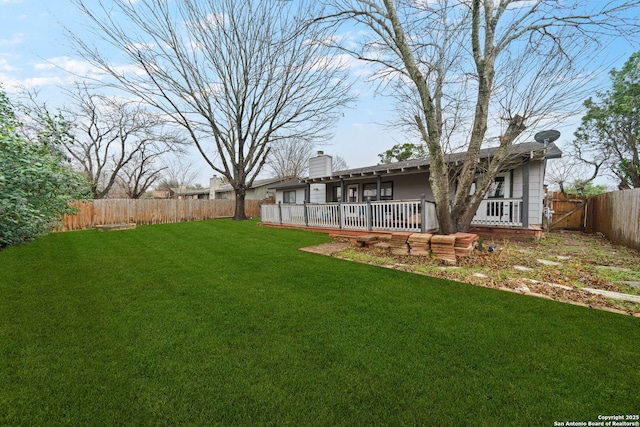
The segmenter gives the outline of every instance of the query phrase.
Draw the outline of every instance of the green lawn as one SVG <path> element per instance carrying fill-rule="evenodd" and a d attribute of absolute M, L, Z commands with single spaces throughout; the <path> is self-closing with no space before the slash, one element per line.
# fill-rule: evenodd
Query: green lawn
<path fill-rule="evenodd" d="M 640 319 L 300 252 L 298 248 L 328 241 L 326 235 L 294 230 L 270 229 L 251 222 L 212 221 L 140 227 L 132 231 L 105 232 L 88 231 L 53 234 L 33 243 L 0 252 L 0 425 L 338 425 L 359 426 L 382 425 L 485 425 L 552 426 L 555 421 L 595 421 L 599 415 L 636 414 L 640 411 Z"/>

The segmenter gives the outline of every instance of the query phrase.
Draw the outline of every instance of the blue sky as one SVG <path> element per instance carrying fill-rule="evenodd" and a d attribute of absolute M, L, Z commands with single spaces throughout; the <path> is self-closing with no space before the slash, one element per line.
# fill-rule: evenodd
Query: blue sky
<path fill-rule="evenodd" d="M 39 90 L 41 100 L 54 105 L 60 98 L 60 86 L 69 85 L 76 77 L 68 71 L 78 74 L 88 73 L 91 67 L 76 56 L 64 36 L 60 21 L 80 35 L 85 31 L 82 18 L 72 4 L 66 0 L 0 0 L 0 80 L 10 96 L 22 87 Z M 389 129 L 382 125 L 392 118 L 394 102 L 390 97 L 375 96 L 373 87 L 361 81 L 356 88 L 361 96 L 352 108 L 344 111 L 344 115 L 335 130 L 333 139 L 326 145 L 318 148 L 329 154 L 342 156 L 350 167 L 360 167 L 379 163 L 378 155 L 396 143 L 407 141 L 407 137 L 398 131 Z M 614 65 L 619 68 L 635 49 L 629 42 L 621 40 L 611 47 L 617 59 Z M 212 172 L 195 152 L 190 158 L 194 168 L 200 171 L 197 181 L 206 186 Z M 576 125 L 576 121 L 559 127 L 563 134 L 558 145 L 569 142 Z M 354 72 L 362 72 L 364 63 L 354 67 Z M 603 70 L 605 89 L 607 82 L 606 77 L 608 70 Z"/>
<path fill-rule="evenodd" d="M 0 78 L 4 87 L 10 94 L 23 87 L 40 91 L 40 99 L 54 105 L 60 94 L 59 87 L 70 84 L 76 77 L 65 70 L 80 74 L 88 73 L 92 68 L 76 56 L 64 36 L 60 22 L 81 34 L 83 26 L 81 17 L 72 4 L 65 0 L 0 0 Z M 350 167 L 358 167 L 379 163 L 377 154 L 404 140 L 402 135 L 375 124 L 386 123 L 390 114 L 391 100 L 374 96 L 372 89 L 366 85 L 359 85 L 360 98 L 350 109 L 344 110 L 344 115 L 334 132 L 334 137 L 328 144 L 317 148 L 328 154 L 342 156 Z M 208 187 L 208 179 L 213 173 L 194 150 L 190 160 L 194 167 L 200 171 L 197 182 Z"/>

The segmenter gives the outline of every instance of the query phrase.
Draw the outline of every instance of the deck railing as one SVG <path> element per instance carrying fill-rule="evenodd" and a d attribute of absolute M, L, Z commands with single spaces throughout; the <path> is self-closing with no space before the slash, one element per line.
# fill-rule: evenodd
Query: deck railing
<path fill-rule="evenodd" d="M 315 204 L 307 203 L 300 205 L 291 204 L 261 205 L 261 222 L 270 223 L 315 227 L 372 231 L 398 231 L 421 232 L 439 229 L 434 203 L 421 200 L 391 201 L 380 201 L 361 203 L 335 203 Z M 522 226 L 522 199 L 490 199 L 482 201 L 472 221 L 472 225 L 483 226 Z"/>
<path fill-rule="evenodd" d="M 438 229 L 438 225 L 434 203 L 422 200 L 390 201 L 380 201 L 361 203 L 338 203 L 291 205 L 287 204 L 267 205 L 261 205 L 261 222 L 317 227 L 371 231 L 373 230 L 421 232 Z"/>
<path fill-rule="evenodd" d="M 522 199 L 488 199 L 482 201 L 472 221 L 472 225 L 513 226 L 522 227 L 522 207 L 523 203 Z"/>

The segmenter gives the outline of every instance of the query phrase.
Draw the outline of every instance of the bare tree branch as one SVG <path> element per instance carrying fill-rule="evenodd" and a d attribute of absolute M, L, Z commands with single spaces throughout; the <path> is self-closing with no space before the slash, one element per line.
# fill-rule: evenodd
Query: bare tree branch
<path fill-rule="evenodd" d="M 340 40 L 344 50 L 357 58 L 365 58 L 375 66 L 373 77 L 392 90 L 401 107 L 398 122 L 411 127 L 427 147 L 431 161 L 429 178 L 436 205 L 441 231 L 445 233 L 466 230 L 495 177 L 509 161 L 510 146 L 538 125 L 555 123 L 576 112 L 587 91 L 593 90 L 589 72 L 601 51 L 612 37 L 626 37 L 639 31 L 640 0 L 598 2 L 534 0 L 530 1 L 500 0 L 444 0 L 430 1 L 396 0 L 325 0 L 329 10 L 325 17 L 316 19 L 336 28 L 342 23 L 359 24 L 366 29 L 354 40 Z M 461 146 L 466 152 L 465 162 L 453 172 L 444 160 L 447 151 Z M 488 164 L 479 162 L 480 148 L 497 141 L 497 151 Z M 476 192 L 470 194 L 475 182 Z"/>
<path fill-rule="evenodd" d="M 138 102 L 102 95 L 94 92 L 85 84 L 77 84 L 74 89 L 68 90 L 69 100 L 59 113 L 69 124 L 66 137 L 62 144 L 65 151 L 70 157 L 75 168 L 82 172 L 90 182 L 92 197 L 96 199 L 107 197 L 116 183 L 124 183 L 129 197 L 137 198 L 152 184 L 142 185 L 142 178 L 156 175 L 160 168 L 154 163 L 157 158 L 170 151 L 179 152 L 185 142 L 184 138 L 159 115 L 149 113 L 145 107 Z M 45 128 L 51 124 L 50 113 L 45 106 L 37 107 L 37 100 L 33 98 L 33 119 Z"/>
<path fill-rule="evenodd" d="M 333 34 L 326 29 L 307 25 L 312 12 L 305 1 L 284 3 L 271 0 L 187 0 L 176 3 L 159 0 L 141 0 L 133 3 L 127 0 L 99 1 L 94 9 L 87 0 L 73 0 L 87 18 L 96 35 L 124 55 L 128 68 L 116 64 L 78 35 L 68 34 L 81 55 L 111 77 L 113 86 L 130 93 L 163 112 L 186 130 L 192 142 L 213 170 L 228 179 L 236 194 L 236 219 L 244 219 L 244 195 L 265 164 L 273 144 L 285 139 L 321 140 L 337 118 L 337 110 L 352 100 L 346 71 L 323 41 Z"/>

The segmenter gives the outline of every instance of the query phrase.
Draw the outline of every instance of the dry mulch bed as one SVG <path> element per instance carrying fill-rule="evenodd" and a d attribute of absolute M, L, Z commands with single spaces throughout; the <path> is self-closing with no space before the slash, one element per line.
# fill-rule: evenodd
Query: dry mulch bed
<path fill-rule="evenodd" d="M 640 304 L 613 300 L 583 290 L 582 288 L 590 288 L 636 295 L 640 295 L 640 289 L 619 283 L 619 278 L 610 275 L 622 274 L 640 280 L 640 252 L 612 244 L 601 235 L 567 231 L 549 233 L 539 241 L 486 240 L 468 257 L 459 257 L 456 266 L 451 266 L 445 262 L 432 257 L 403 255 L 395 255 L 377 249 L 357 248 L 344 241 L 336 241 L 302 250 L 310 252 L 412 272 L 487 287 L 511 291 L 599 309 L 640 316 Z M 559 265 L 541 264 L 540 259 L 555 262 Z M 602 266 L 612 267 L 613 273 L 603 272 Z M 492 252 L 487 251 L 489 246 L 495 247 Z"/>

